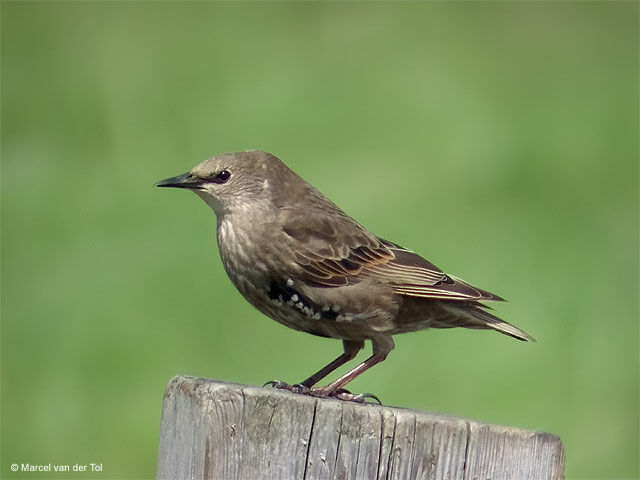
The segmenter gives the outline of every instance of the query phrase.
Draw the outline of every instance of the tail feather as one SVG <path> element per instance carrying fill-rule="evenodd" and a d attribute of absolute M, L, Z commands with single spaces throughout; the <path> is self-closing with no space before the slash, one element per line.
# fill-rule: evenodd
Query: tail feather
<path fill-rule="evenodd" d="M 479 320 L 482 324 L 479 328 L 493 329 L 504 334 L 522 341 L 536 341 L 533 337 L 524 331 L 513 325 L 499 318 L 483 309 L 485 306 L 479 303 L 476 304 L 465 309 L 475 320 Z"/>

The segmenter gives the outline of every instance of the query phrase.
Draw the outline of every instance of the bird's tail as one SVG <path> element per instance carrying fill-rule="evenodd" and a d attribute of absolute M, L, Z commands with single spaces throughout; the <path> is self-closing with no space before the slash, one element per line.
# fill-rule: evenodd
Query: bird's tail
<path fill-rule="evenodd" d="M 481 328 L 492 329 L 522 341 L 536 341 L 533 337 L 517 327 L 505 321 L 486 311 L 485 308 L 489 308 L 480 303 L 476 303 L 471 305 L 466 306 L 465 310 L 475 321 L 479 321 L 480 325 L 475 325 L 475 328 Z"/>

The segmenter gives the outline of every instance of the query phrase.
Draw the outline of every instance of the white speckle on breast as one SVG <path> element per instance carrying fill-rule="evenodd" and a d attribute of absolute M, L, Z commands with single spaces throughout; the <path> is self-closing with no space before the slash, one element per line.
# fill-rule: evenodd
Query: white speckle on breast
<path fill-rule="evenodd" d="M 338 314 L 336 318 L 336 322 L 351 322 L 353 319 L 354 318 L 352 314 Z"/>

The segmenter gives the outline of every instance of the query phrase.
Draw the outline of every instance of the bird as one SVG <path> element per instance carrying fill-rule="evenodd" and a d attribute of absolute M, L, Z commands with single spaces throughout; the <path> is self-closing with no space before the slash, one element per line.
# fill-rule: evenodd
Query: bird
<path fill-rule="evenodd" d="M 156 186 L 192 190 L 214 211 L 217 221 L 217 243 L 223 266 L 232 283 L 246 300 L 265 315 L 294 330 L 343 341 L 343 354 L 300 383 L 290 384 L 280 381 L 267 382 L 274 387 L 318 397 L 328 397 L 361 402 L 372 394 L 352 394 L 344 386 L 367 370 L 385 360 L 394 347 L 393 335 L 426 329 L 459 327 L 493 330 L 522 341 L 535 340 L 528 333 L 492 314 L 483 302 L 504 300 L 497 295 L 476 287 L 442 270 L 418 254 L 369 231 L 274 155 L 260 150 L 250 150 L 213 156 L 183 174 L 157 182 Z M 365 346 L 365 340 L 372 343 L 372 355 L 327 385 L 316 385 L 341 366 L 354 359 Z"/>

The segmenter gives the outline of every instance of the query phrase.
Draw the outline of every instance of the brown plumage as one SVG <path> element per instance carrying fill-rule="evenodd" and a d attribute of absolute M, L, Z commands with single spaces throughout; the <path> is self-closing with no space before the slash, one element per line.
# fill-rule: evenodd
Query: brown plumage
<path fill-rule="evenodd" d="M 346 399 L 362 399 L 344 391 L 343 387 L 356 376 L 384 359 L 394 346 L 392 335 L 421 329 L 460 327 L 495 330 L 523 341 L 534 340 L 527 333 L 489 313 L 481 301 L 502 301 L 500 297 L 447 274 L 417 254 L 371 233 L 272 155 L 260 151 L 221 154 L 211 158 L 182 175 L 158 182 L 157 186 L 187 188 L 199 195 L 216 213 L 218 245 L 225 270 L 234 284 L 247 300 L 266 315 L 296 330 L 343 340 L 345 353 L 317 373 L 294 387 L 278 382 L 276 386 L 319 396 L 333 395 Z M 316 383 L 341 365 L 353 359 L 366 340 L 372 340 L 373 356 L 324 388 L 312 388 Z"/>

